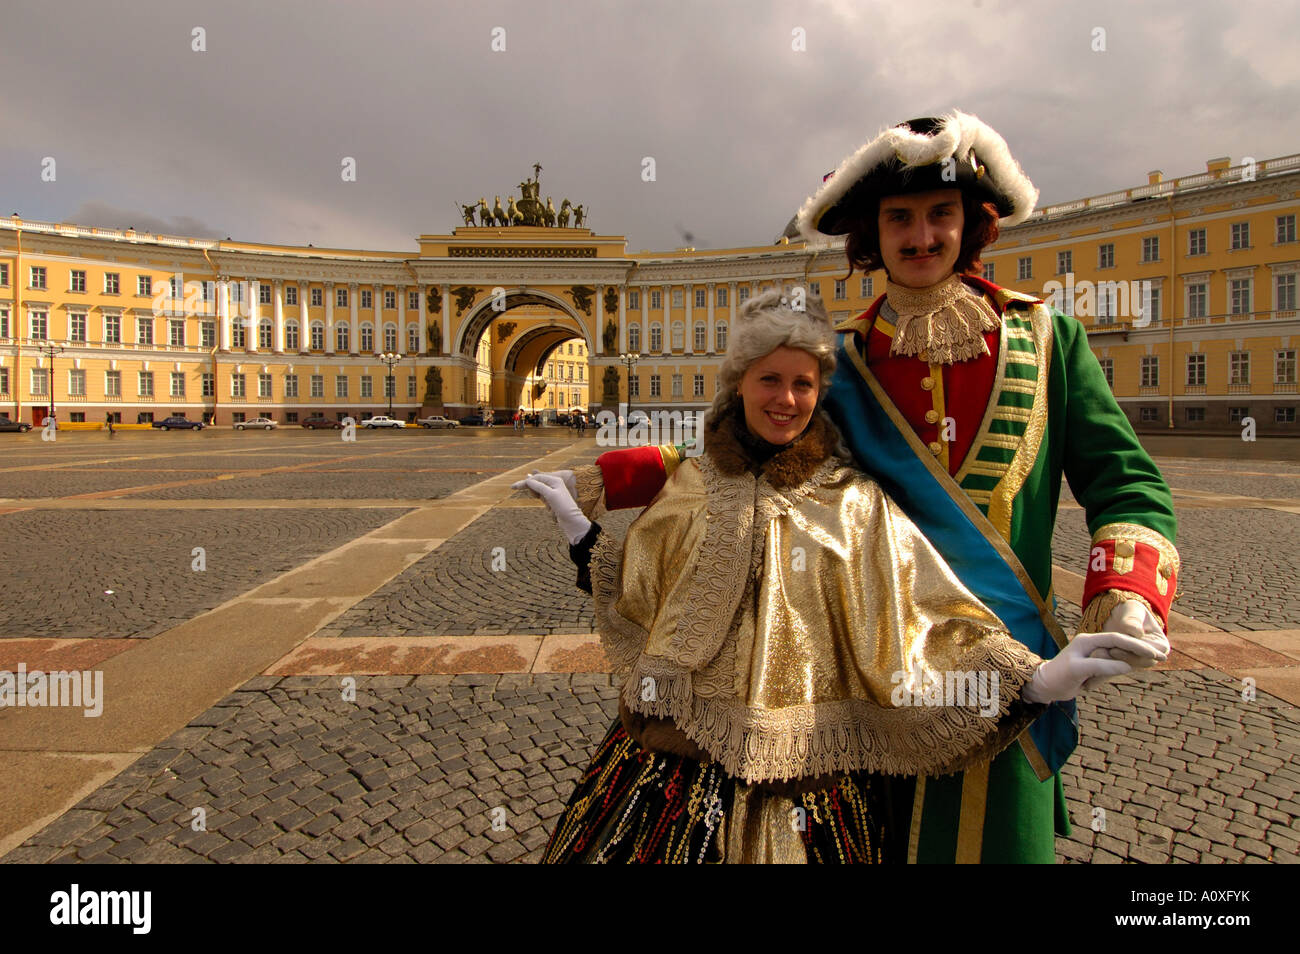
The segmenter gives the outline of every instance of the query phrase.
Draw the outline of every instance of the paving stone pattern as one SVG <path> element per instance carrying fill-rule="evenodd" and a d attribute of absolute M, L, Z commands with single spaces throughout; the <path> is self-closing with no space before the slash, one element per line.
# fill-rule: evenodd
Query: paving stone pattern
<path fill-rule="evenodd" d="M 0 604 L 0 637 L 148 637 L 183 622 L 403 514 L 405 509 L 359 509 L 78 511 L 30 510 L 0 515 L 0 578 L 6 581 L 5 598 Z M 203 547 L 206 570 L 193 570 L 193 548 Z"/>

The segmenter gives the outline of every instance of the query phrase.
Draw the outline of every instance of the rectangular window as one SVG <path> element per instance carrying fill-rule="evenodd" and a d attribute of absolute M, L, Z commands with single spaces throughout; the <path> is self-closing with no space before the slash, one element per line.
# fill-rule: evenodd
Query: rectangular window
<path fill-rule="evenodd" d="M 1231 223 L 1231 230 L 1230 249 L 1235 250 L 1247 249 L 1250 245 L 1249 222 Z"/>
<path fill-rule="evenodd" d="M 120 293 L 120 273 L 105 273 L 104 280 L 104 292 L 107 294 L 113 294 L 115 295 Z"/>
<path fill-rule="evenodd" d="M 152 280 L 151 276 L 145 275 L 137 276 L 137 295 L 149 297 L 152 296 Z"/>
<path fill-rule="evenodd" d="M 120 398 L 122 393 L 121 388 L 121 372 L 115 370 L 105 371 L 105 397 Z"/>
<path fill-rule="evenodd" d="M 242 398 L 246 396 L 246 377 L 244 373 L 231 374 L 231 393 L 232 397 Z"/>
<path fill-rule="evenodd" d="M 71 313 L 69 316 L 69 330 L 68 337 L 70 341 L 86 342 L 87 338 L 87 316 L 83 313 Z"/>
<path fill-rule="evenodd" d="M 384 383 L 384 395 L 385 399 L 395 398 L 395 392 L 396 378 L 389 376 L 384 376 L 382 379 Z"/>
<path fill-rule="evenodd" d="M 8 395 L 10 391 L 9 376 L 9 368 L 0 368 L 0 394 Z"/>
<path fill-rule="evenodd" d="M 1207 254 L 1207 230 L 1203 228 L 1189 230 L 1188 235 L 1188 255 L 1190 256 Z"/>
<path fill-rule="evenodd" d="M 1231 279 L 1230 284 L 1230 314 L 1248 314 L 1251 310 L 1251 279 Z"/>
<path fill-rule="evenodd" d="M 323 375 L 317 374 L 312 374 L 310 380 L 310 397 L 315 398 L 323 398 L 324 392 Z"/>
<path fill-rule="evenodd" d="M 9 265 L 6 263 L 0 263 L 0 286 L 9 286 Z"/>
<path fill-rule="evenodd" d="M 70 274 L 70 291 L 77 292 L 86 292 L 86 272 L 83 270 L 72 270 Z"/>
<path fill-rule="evenodd" d="M 313 324 L 310 329 L 310 349 L 317 351 L 323 350 L 324 346 L 324 328 L 322 324 L 318 322 Z"/>
<path fill-rule="evenodd" d="M 694 306 L 697 308 L 707 308 L 707 291 L 703 288 L 698 288 L 694 290 Z"/>
<path fill-rule="evenodd" d="M 136 338 L 138 343 L 150 345 L 154 344 L 153 331 L 153 318 L 137 318 Z"/>
<path fill-rule="evenodd" d="M 1159 407 L 1144 406 L 1140 408 L 1140 421 L 1144 423 L 1156 423 L 1159 419 Z"/>
<path fill-rule="evenodd" d="M 336 291 L 336 307 L 343 308 L 348 307 L 348 289 L 344 288 L 338 288 Z"/>
<path fill-rule="evenodd" d="M 30 391 L 33 396 L 48 394 L 47 381 L 47 369 L 41 368 L 32 368 L 30 371 Z"/>
<path fill-rule="evenodd" d="M 1027 280 L 1032 278 L 1032 258 L 1027 256 L 1018 258 L 1018 280 Z"/>
<path fill-rule="evenodd" d="M 1240 424 L 1245 417 L 1249 416 L 1249 406 L 1229 406 L 1229 422 L 1235 424 Z"/>
<path fill-rule="evenodd" d="M 1185 407 L 1185 421 L 1188 423 L 1203 423 L 1205 419 L 1205 407 Z"/>
<path fill-rule="evenodd" d="M 272 349 L 273 339 L 273 323 L 268 319 L 264 319 L 260 322 L 259 329 L 259 348 L 267 350 Z"/>
<path fill-rule="evenodd" d="M 1293 243 L 1297 241 L 1296 232 L 1296 215 L 1293 213 L 1276 217 L 1276 240 L 1278 244 Z"/>
<path fill-rule="evenodd" d="M 1187 354 L 1187 368 L 1186 385 L 1190 387 L 1204 386 L 1206 382 L 1206 355 L 1201 353 Z"/>
<path fill-rule="evenodd" d="M 407 305 L 408 311 L 418 313 L 420 305 L 420 294 L 418 291 L 408 292 L 408 301 Z"/>
<path fill-rule="evenodd" d="M 864 277 L 860 279 L 860 297 L 865 298 L 870 298 L 874 297 L 873 286 L 873 277 Z"/>
<path fill-rule="evenodd" d="M 1291 311 L 1296 310 L 1296 289 L 1297 285 L 1296 276 L 1293 272 L 1292 274 L 1284 274 L 1276 276 L 1275 291 L 1275 311 Z"/>
<path fill-rule="evenodd" d="M 628 291 L 628 309 L 639 310 L 640 308 L 640 291 L 636 290 Z"/>
<path fill-rule="evenodd" d="M 284 381 L 284 396 L 287 398 L 297 398 L 299 395 L 299 383 L 297 374 L 286 374 Z"/>
<path fill-rule="evenodd" d="M 199 324 L 201 343 L 201 347 L 208 349 L 215 347 L 216 343 L 216 326 L 214 322 L 208 321 L 204 321 Z"/>
<path fill-rule="evenodd" d="M 1143 292 L 1143 300 L 1140 304 L 1142 308 L 1141 317 L 1147 318 L 1153 323 L 1158 323 L 1161 318 L 1161 289 L 1150 283 L 1144 282 L 1141 285 Z"/>
<path fill-rule="evenodd" d="M 836 279 L 834 283 L 834 300 L 847 300 L 847 280 Z"/>
<path fill-rule="evenodd" d="M 1230 376 L 1229 385 L 1250 385 L 1250 353 L 1246 351 L 1235 351 L 1230 353 L 1229 358 Z"/>
<path fill-rule="evenodd" d="M 243 294 L 244 282 L 240 281 L 227 283 L 229 300 L 234 303 L 241 303 L 243 300 Z"/>
<path fill-rule="evenodd" d="M 1143 356 L 1141 359 L 1141 387 L 1146 388 L 1153 388 L 1159 386 L 1159 356 Z"/>
<path fill-rule="evenodd" d="M 372 308 L 372 292 L 366 288 L 360 291 L 360 308 Z"/>
<path fill-rule="evenodd" d="M 703 374 L 695 374 L 693 377 L 693 396 L 698 397 L 703 397 L 705 393 L 705 378 Z"/>
<path fill-rule="evenodd" d="M 69 396 L 77 396 L 84 397 L 86 394 L 86 374 L 85 370 L 77 369 L 70 369 L 68 379 L 68 392 Z"/>
<path fill-rule="evenodd" d="M 215 300 L 215 282 L 208 280 L 202 283 L 203 295 L 203 300 L 210 302 Z"/>
<path fill-rule="evenodd" d="M 413 399 L 417 397 L 417 379 L 413 376 L 407 376 L 407 393 L 406 395 L 408 399 Z"/>
<path fill-rule="evenodd" d="M 175 397 L 185 397 L 185 376 L 184 372 L 171 372 L 170 377 L 170 396 Z"/>
<path fill-rule="evenodd" d="M 174 319 L 168 321 L 169 327 L 169 344 L 173 346 L 185 346 L 185 321 Z"/>
<path fill-rule="evenodd" d="M 1295 424 L 1297 419 L 1297 408 L 1294 406 L 1275 407 L 1275 414 L 1274 423 L 1281 424 Z"/>
<path fill-rule="evenodd" d="M 321 288 L 311 288 L 310 293 L 310 307 L 323 307 L 323 293 Z"/>
<path fill-rule="evenodd" d="M 728 293 L 729 289 L 725 287 L 717 287 L 715 290 L 715 305 L 718 307 L 726 307 L 728 303 Z"/>
<path fill-rule="evenodd" d="M 662 302 L 662 292 L 655 290 L 650 292 L 650 305 L 651 309 L 660 309 Z"/>
<path fill-rule="evenodd" d="M 153 372 L 147 371 L 138 372 L 138 393 L 140 397 L 150 397 L 154 396 L 154 377 Z"/>
<path fill-rule="evenodd" d="M 9 312 L 7 308 L 0 308 L 0 339 L 8 339 L 11 335 L 9 320 Z"/>
<path fill-rule="evenodd" d="M 1187 285 L 1188 305 L 1188 316 L 1194 318 L 1202 318 L 1207 316 L 1207 285 L 1203 283 Z"/>
<path fill-rule="evenodd" d="M 682 289 L 672 289 L 672 307 L 679 308 L 683 307 L 683 293 Z"/>
<path fill-rule="evenodd" d="M 650 377 L 650 397 L 661 397 L 661 379 L 659 374 L 652 374 Z"/>
<path fill-rule="evenodd" d="M 46 289 L 46 282 L 47 278 L 46 273 L 46 268 L 42 266 L 32 266 L 30 269 L 30 276 L 31 280 L 30 285 L 32 289 Z"/>
<path fill-rule="evenodd" d="M 1294 349 L 1278 350 L 1275 354 L 1275 384 L 1289 384 L 1293 385 L 1297 383 L 1297 351 Z"/>
<path fill-rule="evenodd" d="M 811 278 L 807 283 L 807 297 L 821 296 L 819 281 Z"/>
<path fill-rule="evenodd" d="M 46 340 L 49 338 L 48 331 L 48 312 L 32 312 L 30 315 L 30 333 L 29 337 L 33 339 Z"/>
<path fill-rule="evenodd" d="M 1159 261 L 1159 236 L 1151 236 L 1142 238 L 1142 262 L 1146 263 Z"/>
<path fill-rule="evenodd" d="M 1100 358 L 1099 363 L 1103 371 L 1104 376 L 1108 385 L 1113 389 L 1114 385 L 1114 362 L 1112 358 Z"/>
<path fill-rule="evenodd" d="M 1104 243 L 1099 246 L 1098 255 L 1098 268 L 1110 268 L 1114 267 L 1114 243 Z"/>
<path fill-rule="evenodd" d="M 694 350 L 698 352 L 702 352 L 706 349 L 707 343 L 707 330 L 704 323 L 697 323 L 694 328 L 693 343 Z"/>
<path fill-rule="evenodd" d="M 287 306 L 296 306 L 299 304 L 298 297 L 298 288 L 295 286 L 287 286 L 285 289 L 285 302 Z"/>
<path fill-rule="evenodd" d="M 344 398 L 348 397 L 348 378 L 344 375 L 336 375 L 336 397 L 340 398 Z M 365 397 L 364 382 L 367 379 L 363 378 L 363 385 L 362 396 Z"/>
<path fill-rule="evenodd" d="M 258 398 L 272 398 L 272 375 L 269 373 L 259 373 L 258 378 Z"/>
<path fill-rule="evenodd" d="M 749 286 L 741 286 L 738 290 L 738 304 L 743 304 L 749 299 L 751 290 Z"/>
<path fill-rule="evenodd" d="M 640 397 L 639 376 L 634 375 L 629 378 L 629 397 Z"/>
<path fill-rule="evenodd" d="M 1072 262 L 1072 250 L 1057 251 L 1057 274 L 1065 274 L 1073 271 Z"/>
<path fill-rule="evenodd" d="M 369 398 L 373 397 L 373 377 L 369 375 L 363 375 L 360 379 L 360 397 L 365 398 Z"/>
<path fill-rule="evenodd" d="M 396 309 L 396 291 L 385 290 L 383 293 L 384 297 L 384 303 L 383 307 L 386 309 Z"/>
<path fill-rule="evenodd" d="M 259 294 L 259 304 L 268 305 L 272 304 L 272 287 L 271 283 L 265 282 L 258 282 Z"/>
<path fill-rule="evenodd" d="M 215 397 L 215 375 L 210 372 L 205 372 L 201 374 L 201 394 L 203 398 Z"/>
<path fill-rule="evenodd" d="M 984 280 L 992 283 L 996 283 L 995 272 L 995 266 L 993 262 L 983 263 L 982 274 Z"/>
<path fill-rule="evenodd" d="M 672 397 L 679 398 L 683 397 L 683 374 L 673 374 L 671 383 L 672 387 Z"/>

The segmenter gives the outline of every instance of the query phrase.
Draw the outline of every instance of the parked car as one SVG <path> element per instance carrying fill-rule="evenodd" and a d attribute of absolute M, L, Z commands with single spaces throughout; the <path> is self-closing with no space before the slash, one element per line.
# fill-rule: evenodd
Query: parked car
<path fill-rule="evenodd" d="M 32 425 L 22 421 L 15 421 L 6 416 L 0 415 L 0 432 L 20 432 L 24 433 L 32 430 Z"/>
<path fill-rule="evenodd" d="M 458 422 L 440 415 L 435 415 L 420 419 L 416 422 L 419 426 L 427 429 L 440 428 L 455 428 L 459 426 Z"/>
<path fill-rule="evenodd" d="M 259 428 L 269 430 L 276 428 L 278 425 L 274 420 L 263 417 L 260 417 L 245 421 L 233 424 L 234 429 L 241 430 L 249 428 Z"/>
<path fill-rule="evenodd" d="M 481 415 L 470 415 L 460 419 L 459 424 L 465 426 L 484 426 L 484 420 Z"/>
<path fill-rule="evenodd" d="M 343 425 L 341 422 L 327 418 L 323 415 L 315 415 L 305 418 L 301 423 L 302 428 L 313 429 L 321 428 L 330 429 L 342 429 Z"/>
<path fill-rule="evenodd" d="M 160 421 L 156 421 L 152 422 L 152 427 L 164 431 L 171 429 L 184 429 L 201 430 L 203 426 L 202 422 L 190 420 L 182 416 L 172 416 Z"/>
<path fill-rule="evenodd" d="M 390 428 L 405 428 L 405 422 L 383 415 L 377 415 L 361 422 L 364 427 L 369 428 L 375 428 L 379 427 Z"/>

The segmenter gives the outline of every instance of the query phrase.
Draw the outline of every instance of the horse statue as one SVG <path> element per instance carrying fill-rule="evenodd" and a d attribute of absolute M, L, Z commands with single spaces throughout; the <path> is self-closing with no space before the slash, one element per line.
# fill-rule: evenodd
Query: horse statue
<path fill-rule="evenodd" d="M 508 199 L 507 219 L 510 225 L 515 226 L 522 224 L 524 218 L 523 213 L 519 210 L 516 202 L 512 195 Z"/>
<path fill-rule="evenodd" d="M 479 202 L 478 209 L 479 218 L 481 226 L 488 226 L 492 225 L 492 213 L 486 203 L 485 198 L 481 197 Z"/>
<path fill-rule="evenodd" d="M 571 206 L 570 199 L 564 198 L 558 214 L 558 228 L 568 228 Z"/>
<path fill-rule="evenodd" d="M 493 216 L 497 225 L 505 226 L 509 224 L 506 213 L 501 204 L 499 195 L 495 197 L 495 206 L 493 210 Z"/>
<path fill-rule="evenodd" d="M 554 227 L 556 223 L 556 211 L 553 205 L 551 197 L 548 197 L 544 213 L 543 212 L 545 226 L 550 227 Z"/>

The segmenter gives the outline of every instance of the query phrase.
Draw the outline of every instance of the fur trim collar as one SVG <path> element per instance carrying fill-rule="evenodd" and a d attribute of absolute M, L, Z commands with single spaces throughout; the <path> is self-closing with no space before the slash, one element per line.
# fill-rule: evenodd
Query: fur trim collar
<path fill-rule="evenodd" d="M 738 432 L 745 427 L 740 401 L 732 401 L 727 412 L 706 422 L 704 429 L 704 451 L 722 474 L 734 476 L 755 468 L 775 489 L 786 490 L 800 486 L 810 478 L 824 461 L 833 454 L 838 443 L 838 435 L 821 406 L 816 409 L 805 431 L 791 443 L 779 448 L 766 460 L 758 460 L 742 440 Z"/>

